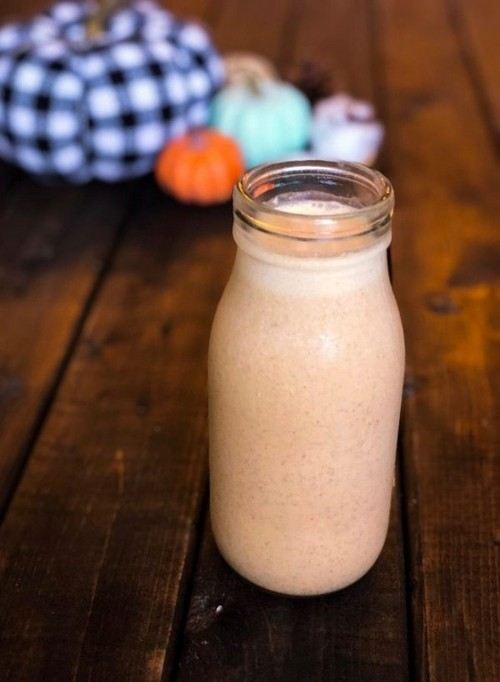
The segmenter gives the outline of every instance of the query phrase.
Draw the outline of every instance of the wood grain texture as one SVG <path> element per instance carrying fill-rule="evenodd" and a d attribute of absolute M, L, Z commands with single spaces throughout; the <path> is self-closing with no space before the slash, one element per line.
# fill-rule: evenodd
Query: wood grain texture
<path fill-rule="evenodd" d="M 368 6 L 366 0 L 327 0 L 323 2 L 312 1 L 306 4 L 300 0 L 295 0 L 292 13 L 287 25 L 287 38 L 283 43 L 284 59 L 288 65 L 310 60 L 331 74 L 335 91 L 346 90 L 354 96 L 373 100 L 375 86 L 370 58 L 372 38 Z"/>
<path fill-rule="evenodd" d="M 14 20 L 19 18 L 24 19 L 28 18 L 35 13 L 45 10 L 51 3 L 46 0 L 2 0 L 2 5 L 0 9 L 0 16 L 2 21 L 6 21 Z M 156 0 L 159 4 L 163 5 L 171 11 L 183 17 L 204 17 L 209 6 L 220 0 Z"/>
<path fill-rule="evenodd" d="M 37 184 L 21 172 L 3 163 L 0 167 L 1 212 L 0 217 L 0 315 L 5 322 L 0 340 L 0 514 L 7 501 L 22 467 L 30 443 L 58 381 L 74 335 L 78 330 L 95 287 L 117 235 L 119 225 L 140 189 L 137 183 L 114 188 L 95 185 L 87 189 L 72 187 L 49 187 Z M 20 0 L 16 5 L 2 4 L 0 15 L 3 19 L 15 10 L 25 15 L 45 8 L 47 3 L 36 0 Z M 173 11 L 185 13 L 191 10 L 201 17 L 210 2 L 178 0 L 169 4 Z"/>
<path fill-rule="evenodd" d="M 406 332 L 409 372 L 404 422 L 405 481 L 407 493 L 414 584 L 413 605 L 417 678 L 425 680 L 494 680 L 500 678 L 498 535 L 498 498 L 494 499 L 498 475 L 497 443 L 498 409 L 494 404 L 495 388 L 498 397 L 499 360 L 498 343 L 498 273 L 500 196 L 494 190 L 500 182 L 494 150 L 452 31 L 444 2 L 429 0 L 404 4 L 382 0 L 376 3 L 381 68 L 384 74 L 388 137 L 388 155 L 397 198 L 393 261 L 394 280 Z"/>
<path fill-rule="evenodd" d="M 399 493 L 396 493 L 392 511 L 390 533 L 383 553 L 375 568 L 362 580 L 350 588 L 325 598 L 295 600 L 265 593 L 236 575 L 221 559 L 213 542 L 207 521 L 201 553 L 198 562 L 177 674 L 181 681 L 220 680 L 227 682 L 249 680 L 292 682 L 324 680 L 347 681 L 406 680 L 408 671 L 405 594 L 402 541 L 399 514 Z M 301 8 L 294 6 L 294 28 L 288 53 L 290 59 L 321 60 L 325 67 L 332 68 L 342 60 L 348 65 L 345 74 L 353 74 L 360 95 L 367 96 L 373 89 L 369 40 L 364 40 L 355 48 L 352 65 L 345 50 L 345 35 L 357 28 L 360 36 L 368 34 L 368 16 L 359 3 L 354 4 L 351 12 L 339 2 L 315 2 Z M 364 47 L 363 59 L 357 50 Z"/>
<path fill-rule="evenodd" d="M 51 188 L 39 186 L 24 177 L 13 189 L 0 217 L 0 315 L 3 325 L 0 343 L 0 511 L 4 507 L 21 468 L 34 433 L 57 381 L 73 337 L 77 331 L 87 303 L 91 298 L 132 196 L 121 188 Z"/>
<path fill-rule="evenodd" d="M 206 19 L 209 13 L 218 0 L 160 0 L 160 4 L 164 5 L 167 9 L 177 15 L 187 19 Z"/>
<path fill-rule="evenodd" d="M 1 22 L 10 21 L 25 20 L 30 18 L 34 14 L 44 10 L 49 3 L 44 0 L 2 0 L 2 4 L 0 10 L 0 18 Z"/>
<path fill-rule="evenodd" d="M 140 214 L 133 219 L 109 276 L 102 287 L 0 532 L 0 657 L 5 680 L 160 680 L 171 651 L 175 623 L 181 606 L 184 575 L 192 548 L 205 478 L 205 359 L 208 330 L 233 251 L 228 233 L 229 217 L 228 209 L 200 210 L 178 207 L 152 188 L 142 196 Z"/>
<path fill-rule="evenodd" d="M 475 85 L 480 101 L 483 105 L 498 144 L 500 144 L 500 49 L 499 45 L 500 25 L 500 4 L 494 0 L 475 0 L 471 2 L 464 0 L 448 0 L 450 15 L 457 34 L 470 75 Z"/>
<path fill-rule="evenodd" d="M 196 575 L 176 679 L 188 682 L 207 680 L 222 680 L 226 682 L 261 681 L 297 682 L 322 680 L 340 682 L 384 681 L 404 682 L 408 675 L 405 629 L 404 592 L 401 588 L 401 539 L 398 524 L 393 520 L 387 542 L 381 558 L 370 572 L 353 586 L 325 597 L 294 599 L 265 592 L 241 578 L 227 566 L 216 549 L 207 523 Z"/>
<path fill-rule="evenodd" d="M 276 0 L 269 2 L 258 0 L 247 2 L 236 0 L 230 2 L 218 0 L 211 18 L 211 28 L 216 43 L 223 52 L 238 51 L 251 51 L 264 55 L 279 63 L 283 45 L 287 38 L 285 31 L 290 13 L 290 0 Z"/>

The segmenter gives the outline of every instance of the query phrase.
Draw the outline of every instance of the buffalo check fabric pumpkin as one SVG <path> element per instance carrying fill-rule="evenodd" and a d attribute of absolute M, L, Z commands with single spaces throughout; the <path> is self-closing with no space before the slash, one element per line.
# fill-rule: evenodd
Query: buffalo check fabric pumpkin
<path fill-rule="evenodd" d="M 102 34 L 92 41 L 87 38 L 86 23 L 90 10 L 88 4 L 77 2 L 61 2 L 29 22 L 8 25 L 0 29 L 0 156 L 34 174 L 65 179 L 78 184 L 94 179 L 116 181 L 141 175 L 151 170 L 158 153 L 167 141 L 193 127 L 204 124 L 208 117 L 209 101 L 223 79 L 222 61 L 204 29 L 197 24 L 181 21 L 152 2 L 144 0 L 116 12 L 106 22 Z"/>

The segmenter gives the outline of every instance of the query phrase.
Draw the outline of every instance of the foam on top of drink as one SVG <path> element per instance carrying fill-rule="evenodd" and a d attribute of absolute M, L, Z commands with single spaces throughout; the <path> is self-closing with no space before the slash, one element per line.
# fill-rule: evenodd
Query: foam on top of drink
<path fill-rule="evenodd" d="M 340 214 L 351 213 L 355 208 L 333 200 L 325 200 L 308 198 L 287 200 L 281 195 L 268 202 L 269 204 L 283 212 L 302 215 L 321 216 L 328 216 Z"/>

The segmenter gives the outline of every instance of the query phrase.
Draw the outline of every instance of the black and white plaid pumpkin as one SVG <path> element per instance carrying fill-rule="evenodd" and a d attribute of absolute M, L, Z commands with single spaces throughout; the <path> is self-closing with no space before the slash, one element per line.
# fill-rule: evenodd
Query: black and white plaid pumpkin
<path fill-rule="evenodd" d="M 113 181 L 139 176 L 151 170 L 158 152 L 169 139 L 207 121 L 209 100 L 224 79 L 222 62 L 206 32 L 197 24 L 181 21 L 150 0 L 140 0 L 115 12 L 105 21 L 103 33 L 93 40 L 88 39 L 88 16 L 96 7 L 83 2 L 63 1 L 28 22 L 7 25 L 0 29 L 0 156 L 32 173 L 81 183 L 94 179 Z"/>

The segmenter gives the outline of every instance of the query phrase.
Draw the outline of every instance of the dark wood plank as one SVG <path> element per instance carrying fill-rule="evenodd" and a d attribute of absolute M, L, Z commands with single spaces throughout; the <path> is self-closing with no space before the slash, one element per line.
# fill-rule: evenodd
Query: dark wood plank
<path fill-rule="evenodd" d="M 73 338 L 98 281 L 131 198 L 123 188 L 51 188 L 39 186 L 25 177 L 15 188 L 0 217 L 0 315 L 4 322 L 0 344 L 0 510 L 4 507 L 21 469 L 34 432 L 55 387 Z"/>
<path fill-rule="evenodd" d="M 13 188 L 19 180 L 22 175 L 21 171 L 1 160 L 0 161 L 0 210 L 8 201 Z"/>
<path fill-rule="evenodd" d="M 494 0 L 476 0 L 472 3 L 465 0 L 449 0 L 449 9 L 453 24 L 458 35 L 470 75 L 476 86 L 481 103 L 499 144 L 500 144 L 500 51 L 499 44 L 500 22 L 500 4 Z"/>
<path fill-rule="evenodd" d="M 48 4 L 45 0 L 3 0 L 0 12 L 0 18 L 1 22 L 22 20 L 29 19 L 32 15 L 45 9 Z"/>
<path fill-rule="evenodd" d="M 298 682 L 303 680 L 368 681 L 388 680 L 402 682 L 407 678 L 407 660 L 405 638 L 404 593 L 401 589 L 401 565 L 399 528 L 393 521 L 382 557 L 364 578 L 349 588 L 325 597 L 293 599 L 265 592 L 245 581 L 229 568 L 218 553 L 207 525 L 195 580 L 178 672 L 176 679 L 195 682 L 205 679 L 240 682 L 250 680 Z"/>
<path fill-rule="evenodd" d="M 0 216 L 0 316 L 6 321 L 0 341 L 0 513 L 8 500 L 47 405 L 59 379 L 73 339 L 78 330 L 118 233 L 118 227 L 131 205 L 139 187 L 135 184 L 116 188 L 100 186 L 85 188 L 40 186 L 21 172 L 3 164 L 0 168 L 0 184 L 3 212 Z M 4 17 L 17 11 L 23 16 L 42 9 L 47 4 L 38 0 L 21 0 L 14 5 L 2 5 L 0 15 Z M 170 4 L 173 11 L 196 10 L 201 17 L 210 2 L 178 0 Z"/>
<path fill-rule="evenodd" d="M 189 19 L 206 19 L 210 11 L 218 0 L 161 0 L 161 2 L 167 9 L 184 18 Z"/>
<path fill-rule="evenodd" d="M 0 222 L 0 315 L 4 321 L 0 344 L 0 517 L 14 487 L 33 438 L 58 380 L 71 345 L 116 238 L 119 224 L 131 202 L 133 196 L 122 188 L 94 188 L 48 187 L 40 185 L 15 168 L 2 163 L 0 170 L 1 205 Z M 27 16 L 47 5 L 37 0 L 19 0 L 15 3 L 1 3 L 0 20 L 17 16 Z"/>
<path fill-rule="evenodd" d="M 369 56 L 372 40 L 371 29 L 366 0 L 328 0 L 326 2 L 308 1 L 307 8 L 301 0 L 295 0 L 295 10 L 287 26 L 288 32 L 284 47 L 287 64 L 309 60 L 331 73 L 333 84 L 336 91 L 346 89 L 355 96 L 373 100 L 375 85 Z"/>
<path fill-rule="evenodd" d="M 382 680 L 406 680 L 408 665 L 403 551 L 399 511 L 399 493 L 396 493 L 392 511 L 390 533 L 383 553 L 375 568 L 362 580 L 348 589 L 325 598 L 295 600 L 265 593 L 237 576 L 221 559 L 214 545 L 207 522 L 200 556 L 198 561 L 177 674 L 180 680 L 193 681 L 208 679 L 229 681 L 254 680 L 312 680 L 351 680 L 356 682 Z M 301 8 L 295 7 L 289 59 L 314 59 L 333 69 L 344 59 L 346 76 L 353 77 L 353 87 L 359 95 L 368 97 L 374 89 L 370 63 L 369 18 L 361 3 L 354 3 L 347 8 L 343 2 L 311 2 Z M 352 65 L 345 50 L 345 35 L 356 31 L 361 41 L 354 51 Z"/>
<path fill-rule="evenodd" d="M 141 199 L 141 213 L 133 217 L 123 245 L 95 303 L 49 415 L 32 454 L 1 531 L 0 658 L 5 679 L 160 680 L 165 663 L 169 660 L 185 577 L 193 545 L 205 477 L 205 358 L 208 330 L 233 251 L 229 236 L 229 209 L 197 210 L 176 206 L 152 188 Z"/>
<path fill-rule="evenodd" d="M 46 0 L 2 0 L 2 6 L 0 10 L 0 14 L 2 21 L 8 21 L 28 18 L 35 13 L 42 11 L 51 3 Z M 161 4 L 165 5 L 169 10 L 184 17 L 204 17 L 210 4 L 219 0 L 156 0 Z"/>
<path fill-rule="evenodd" d="M 419 680 L 499 680 L 498 549 L 494 493 L 498 462 L 495 458 L 495 384 L 498 390 L 499 354 L 494 332 L 498 310 L 499 198 L 497 190 L 500 180 L 494 150 L 450 25 L 444 3 L 428 0 L 403 4 L 378 0 L 376 7 L 388 123 L 388 154 L 397 197 L 396 227 L 393 248 L 393 273 L 406 331 L 409 371 L 404 423 L 405 482 L 407 491 L 414 585 L 413 610 Z"/>
<path fill-rule="evenodd" d="M 0 10 L 0 14 L 2 22 L 29 18 L 34 14 L 44 10 L 51 4 L 44 0 L 2 0 L 2 6 Z M 163 4 L 166 8 L 182 17 L 189 18 L 199 18 L 204 19 L 212 7 L 221 0 L 157 0 L 159 4 Z"/>
<path fill-rule="evenodd" d="M 237 51 L 247 51 L 256 52 L 279 62 L 282 46 L 287 38 L 285 31 L 289 14 L 290 0 L 274 0 L 266 3 L 261 0 L 255 0 L 251 2 L 216 0 L 215 12 L 211 20 L 211 27 L 216 43 L 224 52 Z"/>

